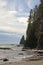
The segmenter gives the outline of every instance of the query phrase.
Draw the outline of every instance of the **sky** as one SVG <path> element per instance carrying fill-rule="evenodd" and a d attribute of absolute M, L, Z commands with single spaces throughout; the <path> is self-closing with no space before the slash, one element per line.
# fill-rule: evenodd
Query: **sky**
<path fill-rule="evenodd" d="M 20 40 L 22 36 L 22 35 L 26 36 L 26 31 L 28 22 L 27 24 L 27 22 L 30 10 L 31 9 L 32 9 L 36 6 L 34 5 L 38 5 L 39 7 L 40 0 L 0 0 L 0 45 L 1 43 L 4 44 L 6 43 L 7 44 L 11 43 L 9 44 L 19 44 Z"/>

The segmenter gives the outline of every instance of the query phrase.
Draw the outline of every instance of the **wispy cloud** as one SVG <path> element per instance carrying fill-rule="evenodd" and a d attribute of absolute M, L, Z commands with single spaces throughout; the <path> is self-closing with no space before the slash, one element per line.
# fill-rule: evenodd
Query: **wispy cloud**
<path fill-rule="evenodd" d="M 7 10 L 7 5 L 8 5 L 6 0 L 0 0 L 1 2 L 0 1 L 2 9 L 1 7 L 0 9 L 0 30 L 5 30 L 6 32 L 6 30 L 10 32 L 10 31 L 15 32 L 15 31 L 21 33 L 23 32 L 24 33 L 26 31 L 21 30 L 21 32 L 20 31 L 19 27 L 16 28 L 15 24 L 16 25 L 16 22 L 19 23 L 19 26 L 20 24 L 22 28 L 21 22 L 26 23 L 27 19 L 28 18 L 23 17 L 19 18 L 21 17 L 17 17 L 15 16 L 20 15 L 24 16 L 20 13 L 18 12 L 23 10 L 20 8 L 21 6 L 17 9 L 19 9 L 19 11 L 13 10 L 15 11 L 11 10 Z M 24 26 L 26 25 L 25 23 Z M 23 14 L 25 14 L 24 12 Z M 11 2 L 11 4 L 12 4 L 12 3 Z M 14 5 L 14 4 L 13 3 L 13 5 Z M 10 6 L 9 5 L 9 7 L 10 7 Z M 4 9 L 4 7 L 5 7 L 5 8 Z M 13 26 L 13 27 L 12 28 L 12 26 Z M 18 24 L 17 25 L 18 26 Z"/>
<path fill-rule="evenodd" d="M 34 7 L 34 3 L 37 4 L 36 1 L 37 0 L 0 0 L 0 32 L 1 30 L 3 35 L 10 35 L 12 31 L 12 36 L 14 32 L 15 33 L 15 32 L 19 34 L 22 34 L 19 36 L 23 35 L 24 34 L 25 36 L 27 27 L 27 21 L 29 14 L 30 9 Z M 39 4 L 39 0 L 37 1 Z M 3 32 L 4 30 L 5 32 L 3 34 Z M 5 33 L 8 32 L 10 33 Z M 1 36 L 1 32 L 0 34 Z M 15 35 L 15 36 L 16 36 L 17 35 Z"/>
<path fill-rule="evenodd" d="M 34 5 L 39 5 L 40 1 L 41 0 L 26 0 L 27 4 L 30 9 L 32 9 L 36 6 Z"/>

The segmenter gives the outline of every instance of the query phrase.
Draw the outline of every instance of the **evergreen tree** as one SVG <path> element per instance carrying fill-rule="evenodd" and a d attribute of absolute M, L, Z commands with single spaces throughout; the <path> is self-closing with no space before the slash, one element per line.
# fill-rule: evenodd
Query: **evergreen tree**
<path fill-rule="evenodd" d="M 30 11 L 30 15 L 28 21 L 28 26 L 26 34 L 26 43 L 24 45 L 25 47 L 36 48 L 36 45 L 38 49 L 43 49 L 43 0 L 40 0 L 41 2 L 38 8 L 36 5 L 34 9 Z"/>
<path fill-rule="evenodd" d="M 38 13 L 39 17 L 39 19 L 38 17 L 39 21 L 39 28 L 38 33 L 39 31 L 38 42 L 38 49 L 43 49 L 43 0 L 39 0 L 41 1 L 41 3 L 39 7 L 39 11 L 38 9 L 39 15 Z"/>
<path fill-rule="evenodd" d="M 32 25 L 31 23 L 32 19 L 33 10 L 31 8 L 30 13 L 30 15 L 28 19 L 28 25 L 26 33 L 26 43 L 23 45 L 26 47 L 30 46 L 29 45 L 29 38 Z"/>

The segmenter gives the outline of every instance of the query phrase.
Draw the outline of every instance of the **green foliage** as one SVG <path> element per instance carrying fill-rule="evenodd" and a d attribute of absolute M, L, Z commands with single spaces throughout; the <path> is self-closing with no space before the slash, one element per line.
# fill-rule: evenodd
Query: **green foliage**
<path fill-rule="evenodd" d="M 32 11 L 34 10 L 30 10 L 30 15 L 28 21 L 29 22 L 28 25 L 27 31 L 26 35 L 27 33 L 26 40 L 25 47 L 34 48 L 36 48 L 37 44 L 37 39 L 35 35 L 36 27 L 36 22 L 35 21 L 37 16 L 36 15 L 37 10 Z M 36 8 L 35 7 L 35 9 L 36 9 Z M 33 13 L 34 13 L 34 14 L 33 15 Z"/>
<path fill-rule="evenodd" d="M 40 7 L 39 5 L 39 10 L 38 11 L 40 15 L 40 18 L 43 18 L 43 0 L 39 0 L 41 1 Z"/>
<path fill-rule="evenodd" d="M 41 34 L 40 37 L 39 43 L 40 45 L 39 44 L 39 49 L 43 49 L 43 34 Z"/>
<path fill-rule="evenodd" d="M 32 48 L 36 48 L 37 44 L 36 43 L 37 39 L 35 35 L 35 29 L 33 27 L 30 32 L 29 39 L 29 47 Z"/>
<path fill-rule="evenodd" d="M 33 48 L 37 48 L 37 46 L 39 50 L 40 48 L 43 49 L 43 0 L 39 0 L 41 1 L 41 3 L 38 8 L 36 5 L 35 7 L 32 11 L 32 8 L 30 11 L 30 15 L 28 21 L 28 25 L 26 33 L 26 43 L 23 45 L 26 47 Z"/>

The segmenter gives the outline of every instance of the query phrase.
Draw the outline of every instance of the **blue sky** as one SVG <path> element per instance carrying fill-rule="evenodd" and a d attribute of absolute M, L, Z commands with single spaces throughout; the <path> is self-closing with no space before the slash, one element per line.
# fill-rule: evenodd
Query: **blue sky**
<path fill-rule="evenodd" d="M 26 35 L 27 23 L 28 18 L 30 9 L 32 9 L 36 6 L 34 5 L 39 5 L 40 1 L 41 0 L 0 0 L 0 43 L 13 43 L 11 44 L 15 43 L 19 43 L 20 39 L 22 36 L 22 35 Z"/>

